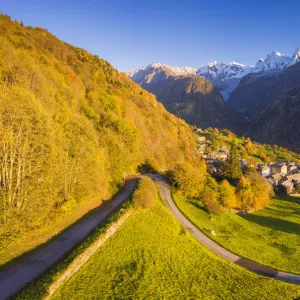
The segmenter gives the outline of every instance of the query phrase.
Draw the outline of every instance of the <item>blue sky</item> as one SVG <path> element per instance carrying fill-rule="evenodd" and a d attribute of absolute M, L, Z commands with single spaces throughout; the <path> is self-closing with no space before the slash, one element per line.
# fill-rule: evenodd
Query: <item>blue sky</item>
<path fill-rule="evenodd" d="M 49 1 L 25 0 L 0 0 L 0 12 L 10 15 L 13 19 L 22 20 L 24 24 L 34 26 L 38 25 L 46 28 L 61 39 L 92 52 L 107 60 L 120 71 L 129 71 L 153 62 L 159 62 L 177 66 L 185 66 L 200 67 L 214 60 L 226 62 L 234 60 L 241 63 L 252 65 L 261 57 L 274 50 L 290 55 L 294 52 L 295 48 L 300 47 L 300 33 L 299 29 L 300 11 L 296 0 L 292 1 L 248 1 L 244 0 L 236 1 L 226 1 L 200 0 L 196 1 L 144 0 L 139 1 L 129 0 L 95 0 L 85 1 L 57 0 Z"/>

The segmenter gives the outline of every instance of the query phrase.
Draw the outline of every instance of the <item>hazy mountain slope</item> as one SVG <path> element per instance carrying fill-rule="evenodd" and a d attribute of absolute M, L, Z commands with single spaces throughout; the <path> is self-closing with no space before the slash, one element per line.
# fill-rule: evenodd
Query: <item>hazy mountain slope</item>
<path fill-rule="evenodd" d="M 218 90 L 208 81 L 195 76 L 191 77 L 186 76 L 184 77 L 176 77 L 172 80 L 157 94 L 157 98 L 162 102 L 169 111 L 182 118 L 190 124 L 203 128 L 212 127 L 222 128 L 227 127 L 228 123 L 225 116 L 224 101 Z"/>
<path fill-rule="evenodd" d="M 269 107 L 263 111 L 256 121 L 252 123 L 249 129 L 248 134 L 259 142 L 266 142 L 283 146 L 298 152 L 300 152 L 300 83 L 297 86 L 280 97 Z"/>
<path fill-rule="evenodd" d="M 220 128 L 226 127 L 228 122 L 225 117 L 224 101 L 218 90 L 208 81 L 198 76 L 192 76 L 189 74 L 182 76 L 175 73 L 173 67 L 172 69 L 167 66 L 159 64 L 152 64 L 147 67 L 142 68 L 128 74 L 128 76 L 147 90 L 157 96 L 158 100 L 162 102 L 167 109 L 169 111 L 184 119 L 189 124 L 204 128 L 212 126 Z"/>
<path fill-rule="evenodd" d="M 232 93 L 227 103 L 228 106 L 246 116 L 250 119 L 262 110 L 273 103 L 279 96 L 285 93 L 296 85 L 300 83 L 300 64 L 298 63 L 282 71 L 277 71 L 259 74 L 250 74 L 244 77 L 236 89 Z"/>
<path fill-rule="evenodd" d="M 124 74 L 118 72 L 107 62 L 83 50 L 61 41 L 46 30 L 39 27 L 24 26 L 4 15 L 0 15 L 0 126 L 1 130 L 0 159 L 1 168 L 0 181 L 1 243 L 11 241 L 21 236 L 28 230 L 32 230 L 73 209 L 79 202 L 95 197 L 100 200 L 111 195 L 123 182 L 124 176 L 134 172 L 139 165 L 146 163 L 160 170 L 170 170 L 178 162 L 190 162 L 198 167 L 201 163 L 190 127 L 183 121 L 168 113 L 155 97 L 144 90 L 132 81 Z"/>

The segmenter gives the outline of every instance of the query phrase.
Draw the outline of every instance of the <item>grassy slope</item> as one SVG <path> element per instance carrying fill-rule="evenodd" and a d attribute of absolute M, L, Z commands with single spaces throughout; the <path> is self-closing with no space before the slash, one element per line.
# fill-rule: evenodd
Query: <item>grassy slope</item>
<path fill-rule="evenodd" d="M 229 212 L 225 212 L 217 216 L 212 217 L 207 213 L 193 204 L 178 196 L 176 202 L 179 207 L 192 221 L 197 226 L 202 230 L 209 235 L 208 230 L 214 230 L 216 235 L 211 237 L 226 248 L 242 256 L 261 263 L 267 265 L 286 271 L 300 274 L 300 199 L 289 197 L 280 197 L 276 196 L 269 207 L 251 214 L 241 216 Z"/>
<path fill-rule="evenodd" d="M 89 262 L 54 295 L 53 299 L 139 299 L 143 298 L 152 299 L 193 299 L 197 298 L 206 299 L 291 299 L 300 295 L 300 287 L 261 277 L 231 265 L 211 254 L 182 229 L 165 208 L 159 203 L 154 209 L 132 216 L 114 236 L 91 258 Z"/>

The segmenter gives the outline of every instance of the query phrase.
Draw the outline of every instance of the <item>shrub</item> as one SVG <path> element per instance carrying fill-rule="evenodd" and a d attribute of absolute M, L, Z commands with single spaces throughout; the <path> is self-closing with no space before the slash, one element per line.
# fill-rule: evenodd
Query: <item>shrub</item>
<path fill-rule="evenodd" d="M 274 194 L 272 186 L 268 182 L 267 180 L 258 174 L 252 173 L 246 177 L 242 177 L 239 183 L 237 191 L 238 198 L 239 202 L 239 206 L 243 209 L 247 209 L 251 208 L 258 209 L 264 208 L 267 205 Z"/>
<path fill-rule="evenodd" d="M 235 192 L 235 188 L 232 186 L 230 184 L 227 180 L 223 180 L 220 185 L 219 200 L 220 204 L 225 207 L 230 208 L 235 208 L 237 205 L 237 198 Z"/>
<path fill-rule="evenodd" d="M 156 184 L 150 179 L 148 178 L 141 178 L 139 182 L 137 187 L 133 195 L 133 200 L 136 206 L 145 209 L 153 207 L 158 198 L 158 192 Z"/>
<path fill-rule="evenodd" d="M 217 202 L 218 195 L 216 191 L 211 186 L 207 185 L 207 187 L 206 185 L 202 191 L 201 191 L 199 199 L 203 202 L 205 210 L 206 210 L 209 212 L 217 214 L 219 212 L 219 208 L 218 201 Z"/>

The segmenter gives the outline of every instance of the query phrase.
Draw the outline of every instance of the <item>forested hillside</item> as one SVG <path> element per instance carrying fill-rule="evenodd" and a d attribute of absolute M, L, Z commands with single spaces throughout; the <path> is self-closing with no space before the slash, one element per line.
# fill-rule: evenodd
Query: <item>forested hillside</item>
<path fill-rule="evenodd" d="M 138 167 L 145 164 L 161 171 L 171 170 L 175 164 L 182 163 L 193 166 L 195 172 L 199 172 L 199 178 L 205 174 L 205 167 L 197 152 L 191 129 L 185 122 L 168 113 L 155 97 L 144 90 L 121 73 L 117 71 L 107 62 L 83 50 L 67 44 L 40 27 L 33 28 L 11 20 L 8 16 L 0 15 L 0 156 L 1 244 L 7 246 L 8 240 L 12 241 L 27 231 L 32 230 L 52 220 L 55 216 L 72 210 L 78 203 L 93 197 L 103 198 L 112 195 L 123 182 L 125 176 L 135 172 Z"/>

